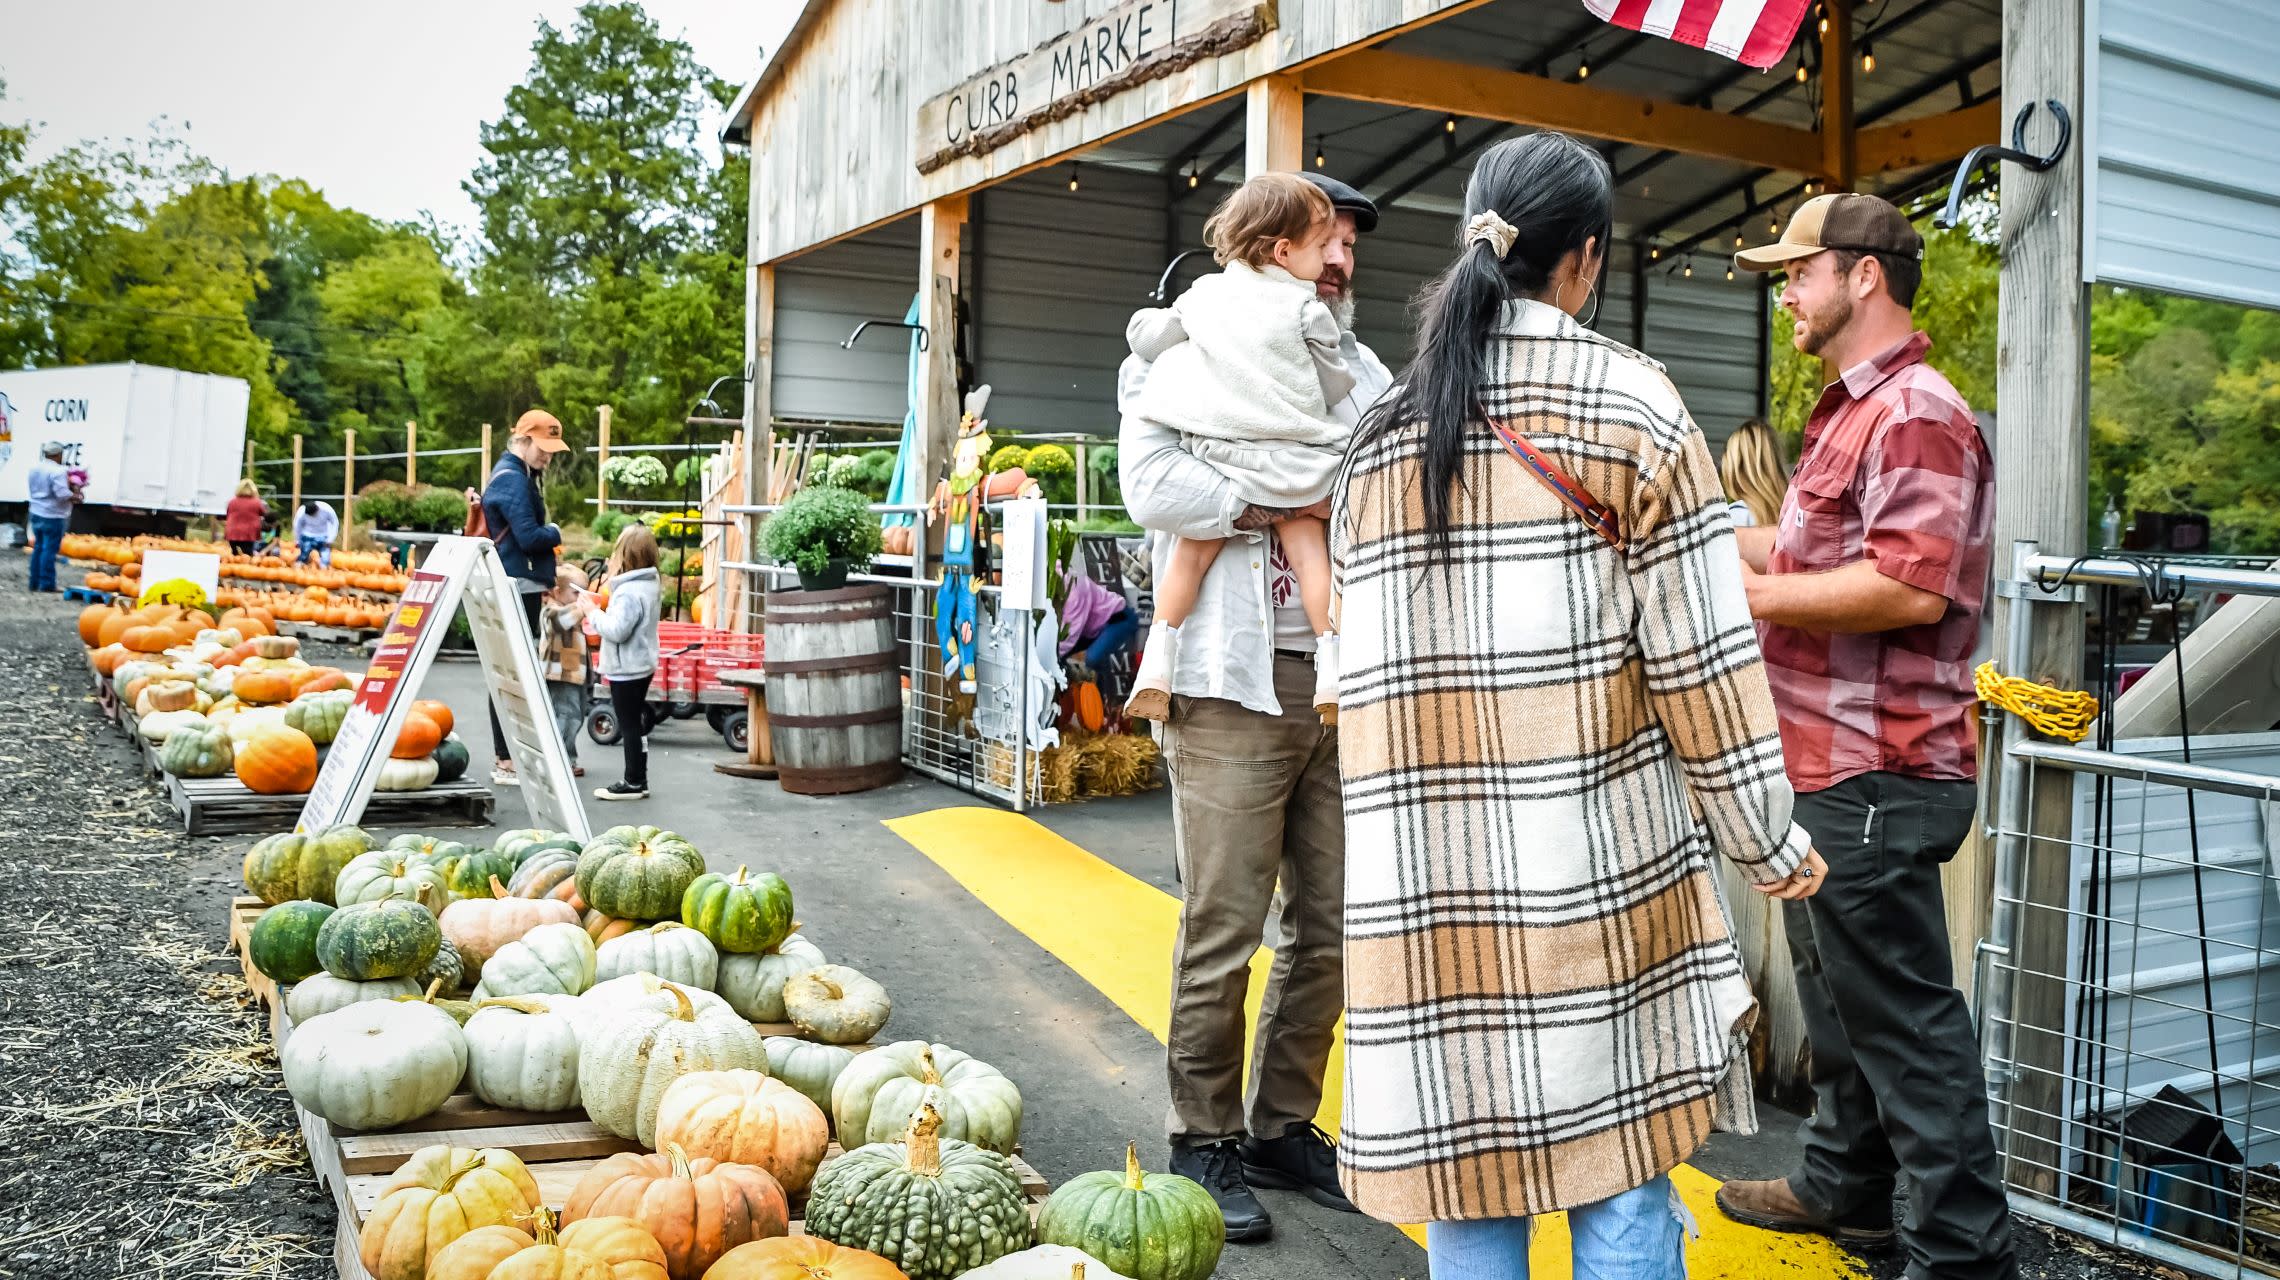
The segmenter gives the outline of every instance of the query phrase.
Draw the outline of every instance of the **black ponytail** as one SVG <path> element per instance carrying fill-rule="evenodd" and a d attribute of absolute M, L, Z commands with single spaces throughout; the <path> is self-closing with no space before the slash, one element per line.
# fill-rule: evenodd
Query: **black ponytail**
<path fill-rule="evenodd" d="M 1597 151 L 1562 133 L 1540 132 L 1489 148 L 1471 173 L 1459 235 L 1474 216 L 1492 209 L 1518 233 L 1501 260 L 1487 241 L 1462 242 L 1457 260 L 1418 296 L 1419 330 L 1415 354 L 1397 383 L 1397 391 L 1371 410 L 1363 427 L 1368 434 L 1398 424 L 1423 422 L 1426 434 L 1423 464 L 1424 506 L 1428 534 L 1443 552 L 1447 551 L 1453 489 L 1464 457 L 1466 432 L 1479 416 L 1480 390 L 1486 378 L 1488 340 L 1508 298 L 1540 294 L 1560 260 L 1595 237 L 1604 248 L 1611 228 L 1611 173 Z"/>

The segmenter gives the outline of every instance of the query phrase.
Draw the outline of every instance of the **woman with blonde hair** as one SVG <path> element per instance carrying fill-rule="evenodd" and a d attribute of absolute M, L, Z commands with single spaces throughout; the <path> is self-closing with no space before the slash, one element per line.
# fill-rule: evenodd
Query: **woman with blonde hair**
<path fill-rule="evenodd" d="M 648 794 L 645 738 L 649 727 L 647 696 L 657 666 L 661 587 L 657 569 L 660 550 L 649 526 L 634 522 L 620 531 L 609 558 L 608 604 L 598 607 L 590 594 L 580 594 L 581 608 L 593 623 L 601 640 L 600 673 L 607 682 L 624 752 L 624 776 L 620 781 L 594 790 L 596 798 L 607 801 L 646 799 Z"/>
<path fill-rule="evenodd" d="M 1727 439 L 1719 463 L 1719 480 L 1731 500 L 1728 510 L 1735 528 L 1776 525 L 1791 474 L 1779 436 L 1760 418 L 1751 418 L 1739 426 Z"/>
<path fill-rule="evenodd" d="M 226 507 L 224 519 L 224 538 L 235 555 L 252 555 L 260 539 L 262 525 L 268 514 L 267 506 L 260 497 L 255 483 L 250 477 L 240 481 Z"/>

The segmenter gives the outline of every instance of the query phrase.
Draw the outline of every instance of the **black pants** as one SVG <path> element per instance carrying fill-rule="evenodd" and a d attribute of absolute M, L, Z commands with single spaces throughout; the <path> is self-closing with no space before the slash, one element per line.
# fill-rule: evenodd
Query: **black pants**
<path fill-rule="evenodd" d="M 252 539 L 229 539 L 228 544 L 234 554 L 245 555 L 250 555 L 254 553 L 257 543 Z"/>
<path fill-rule="evenodd" d="M 522 592 L 520 598 L 526 620 L 527 633 L 533 638 L 534 645 L 538 633 L 542 601 L 542 593 Z M 509 749 L 495 707 L 490 707 L 487 701 L 495 761 L 503 762 L 509 760 Z M 534 714 L 541 713 L 539 709 L 534 709 Z"/>
<path fill-rule="evenodd" d="M 611 680 L 608 685 L 612 704 L 619 726 L 624 756 L 624 781 L 645 789 L 647 781 L 646 735 L 651 727 L 647 699 L 653 676 L 644 675 L 639 677 Z"/>
<path fill-rule="evenodd" d="M 1910 1280 L 2007 1280 L 2016 1275 L 2005 1196 L 1989 1124 L 1976 1029 L 1963 996 L 1955 989 L 1939 871 L 1970 831 L 1975 785 L 1872 772 L 1796 798 L 1796 815 L 1829 865 L 1829 878 L 1814 898 L 1785 904 L 1786 923 L 1812 1054 L 1815 1113 L 1802 1129 L 1802 1167 L 1789 1184 L 1805 1206 L 1850 1224 L 1875 1225 L 1888 1219 L 1896 1178 L 1907 1175 L 1911 1197 L 1904 1232 Z"/>

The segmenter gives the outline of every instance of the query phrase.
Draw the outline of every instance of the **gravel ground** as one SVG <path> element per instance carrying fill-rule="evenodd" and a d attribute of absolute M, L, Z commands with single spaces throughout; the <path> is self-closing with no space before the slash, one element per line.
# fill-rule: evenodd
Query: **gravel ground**
<path fill-rule="evenodd" d="M 172 806 L 142 778 L 140 760 L 96 710 L 70 621 L 80 607 L 24 593 L 25 558 L 11 550 L 0 564 L 0 764 L 0 891 L 15 924 L 0 947 L 0 1149 L 12 1152 L 0 1177 L 0 1277 L 329 1277 L 334 1209 L 310 1170 L 261 1016 L 227 951 L 225 912 L 246 838 L 183 838 Z"/>

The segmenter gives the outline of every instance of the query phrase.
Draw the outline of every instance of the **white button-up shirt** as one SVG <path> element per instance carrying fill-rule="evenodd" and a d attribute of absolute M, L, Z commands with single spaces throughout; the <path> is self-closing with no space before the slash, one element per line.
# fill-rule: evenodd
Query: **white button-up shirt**
<path fill-rule="evenodd" d="M 1194 610 L 1183 627 L 1171 684 L 1175 695 L 1224 699 L 1265 714 L 1281 715 L 1273 678 L 1275 615 L 1269 584 L 1269 544 L 1265 531 L 1240 531 L 1234 525 L 1247 506 L 1225 475 L 1186 452 L 1177 433 L 1136 416 L 1132 411 L 1151 365 L 1137 356 L 1128 356 L 1119 371 L 1118 395 L 1121 423 L 1118 458 L 1122 491 L 1131 519 L 1160 536 L 1152 539 L 1152 569 L 1158 580 L 1165 573 L 1175 537 L 1229 541 L 1205 578 Z M 1349 426 L 1357 426 L 1362 414 L 1391 386 L 1391 374 L 1376 356 L 1348 331 L 1341 334 L 1342 353 L 1356 380 L 1354 390 L 1332 412 Z"/>

